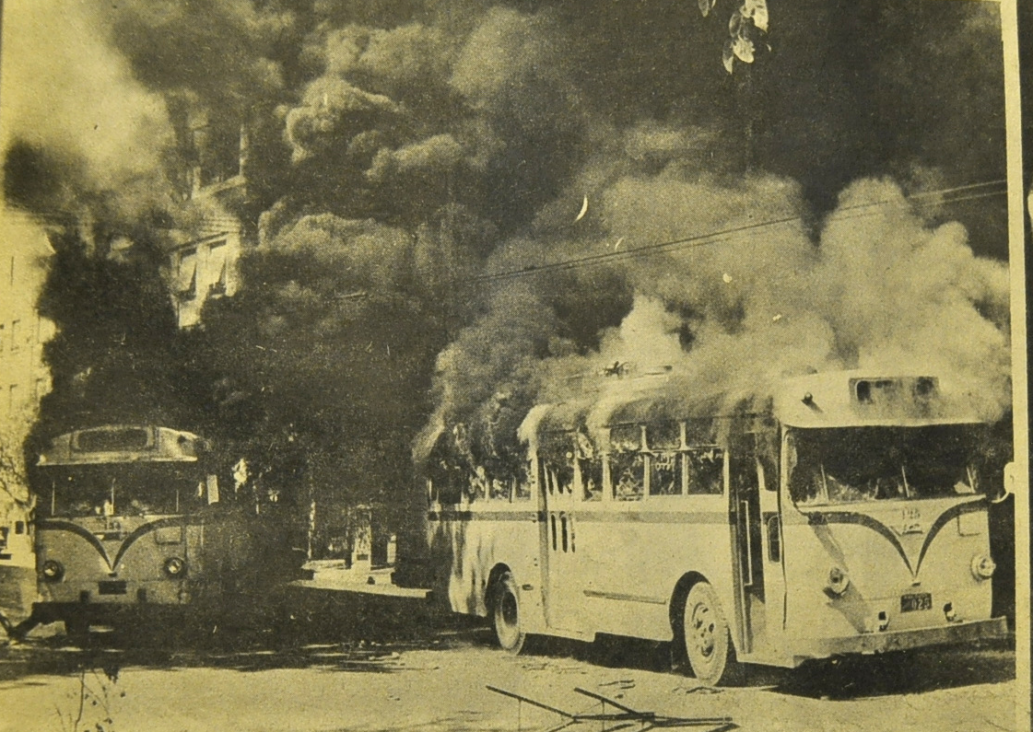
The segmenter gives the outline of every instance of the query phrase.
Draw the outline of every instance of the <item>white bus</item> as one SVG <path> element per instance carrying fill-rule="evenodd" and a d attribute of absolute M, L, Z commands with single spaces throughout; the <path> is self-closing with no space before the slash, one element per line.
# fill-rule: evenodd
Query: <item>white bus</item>
<path fill-rule="evenodd" d="M 718 684 L 733 661 L 793 667 L 808 659 L 963 642 L 1007 633 L 1005 618 L 991 618 L 991 580 L 995 567 L 989 548 L 986 478 L 980 474 L 990 425 L 952 409 L 932 377 L 894 377 L 842 371 L 790 379 L 758 409 L 739 408 L 723 414 L 719 400 L 701 400 L 693 406 L 663 385 L 624 402 L 559 404 L 532 408 L 518 433 L 527 452 L 507 465 L 498 455 L 477 463 L 460 425 L 444 433 L 422 468 L 428 493 L 426 556 L 435 592 L 453 611 L 491 617 L 499 645 L 519 652 L 527 633 L 591 640 L 598 633 L 668 641 L 704 684 Z"/>

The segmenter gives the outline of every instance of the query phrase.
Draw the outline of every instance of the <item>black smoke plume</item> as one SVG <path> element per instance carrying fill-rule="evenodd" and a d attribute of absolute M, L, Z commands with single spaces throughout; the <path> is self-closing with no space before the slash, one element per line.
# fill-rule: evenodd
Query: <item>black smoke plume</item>
<path fill-rule="evenodd" d="M 767 50 L 729 76 L 721 62 L 728 15 L 701 17 L 696 3 L 667 0 L 604 3 L 441 1 L 126 0 L 92 9 L 90 17 L 140 100 L 161 99 L 162 114 L 148 159 L 175 201 L 176 164 L 189 164 L 190 119 L 206 119 L 210 137 L 230 140 L 243 124 L 249 131 L 246 171 L 250 195 L 237 207 L 251 238 L 238 297 L 213 303 L 191 353 L 201 418 L 257 456 L 283 455 L 281 474 L 341 500 L 391 494 L 408 483 L 411 441 L 461 421 L 482 454 L 503 453 L 531 404 L 559 398 L 614 361 L 670 367 L 675 379 L 721 386 L 743 398 L 784 373 L 838 367 L 894 368 L 909 364 L 944 372 L 960 394 L 989 419 L 999 415 L 1008 390 L 1005 200 L 985 195 L 1004 174 L 1003 84 L 997 7 L 967 3 L 810 0 L 772 8 Z M 30 171 L 22 203 L 40 209 L 42 193 L 103 222 L 113 218 L 85 190 L 123 191 L 123 187 L 78 184 L 77 166 L 51 163 L 83 147 L 72 137 L 59 146 L 25 136 L 8 156 L 7 168 Z M 125 188 L 129 211 L 155 210 Z M 80 153 L 87 179 L 97 180 L 96 160 Z"/>

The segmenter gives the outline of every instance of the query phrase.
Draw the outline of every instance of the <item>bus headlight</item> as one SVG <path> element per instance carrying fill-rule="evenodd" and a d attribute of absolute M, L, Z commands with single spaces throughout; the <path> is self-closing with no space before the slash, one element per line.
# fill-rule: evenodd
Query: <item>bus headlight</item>
<path fill-rule="evenodd" d="M 63 578 L 65 571 L 62 564 L 55 560 L 48 559 L 43 563 L 41 571 L 43 578 L 49 582 L 58 582 Z"/>
<path fill-rule="evenodd" d="M 995 564 L 989 555 L 985 554 L 978 554 L 973 557 L 970 567 L 973 575 L 977 580 L 985 580 L 991 578 L 996 568 Z"/>
<path fill-rule="evenodd" d="M 846 571 L 838 566 L 834 566 L 829 569 L 826 586 L 826 592 L 836 596 L 840 596 L 846 591 L 850 584 L 850 580 Z"/>
<path fill-rule="evenodd" d="M 185 560 L 178 557 L 171 557 L 164 562 L 164 571 L 169 578 L 178 578 L 185 575 L 187 567 Z"/>

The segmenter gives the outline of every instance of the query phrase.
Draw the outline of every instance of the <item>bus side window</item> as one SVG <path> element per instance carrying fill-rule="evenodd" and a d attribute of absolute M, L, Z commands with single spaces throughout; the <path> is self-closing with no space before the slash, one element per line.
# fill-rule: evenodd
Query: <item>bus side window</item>
<path fill-rule="evenodd" d="M 656 496 L 671 495 L 679 495 L 682 491 L 682 462 L 680 453 L 672 451 L 655 452 L 650 455 L 650 472 L 649 493 Z"/>
<path fill-rule="evenodd" d="M 644 490 L 644 454 L 636 452 L 637 453 L 613 453 L 609 455 L 610 465 L 610 472 L 614 499 L 621 501 L 634 501 L 642 499 Z"/>
<path fill-rule="evenodd" d="M 684 424 L 677 422 L 664 422 L 646 426 L 646 444 L 649 451 L 649 495 L 661 496 L 670 495 L 680 495 L 683 491 L 683 462 L 680 450 L 683 444 L 684 432 Z"/>
<path fill-rule="evenodd" d="M 723 493 L 723 483 L 724 451 L 717 447 L 691 448 L 687 455 L 689 477 L 688 484 L 688 494 L 693 495 L 719 495 Z"/>
<path fill-rule="evenodd" d="M 490 477 L 488 480 L 488 499 L 498 501 L 510 501 L 510 487 L 511 481 L 506 481 L 496 477 Z"/>
<path fill-rule="evenodd" d="M 779 450 L 778 433 L 774 430 L 766 430 L 757 434 L 755 446 L 757 459 L 758 459 L 762 478 L 762 488 L 767 491 L 774 492 L 778 490 L 779 482 L 779 463 L 778 458 Z"/>
<path fill-rule="evenodd" d="M 524 467 L 513 479 L 514 500 L 531 500 L 533 493 L 531 485 L 532 465 L 529 461 Z"/>
<path fill-rule="evenodd" d="M 468 486 L 467 490 L 469 500 L 472 501 L 486 498 L 488 493 L 488 478 L 485 470 L 483 466 L 477 466 L 473 472 L 468 477 Z"/>
<path fill-rule="evenodd" d="M 602 457 L 597 455 L 591 458 L 582 459 L 578 461 L 582 490 L 582 500 L 587 501 L 602 501 L 603 462 Z"/>
<path fill-rule="evenodd" d="M 611 428 L 610 437 L 609 472 L 613 499 L 620 501 L 634 501 L 641 500 L 644 492 L 645 476 L 645 457 L 642 451 L 642 429 L 637 425 L 616 425 Z"/>

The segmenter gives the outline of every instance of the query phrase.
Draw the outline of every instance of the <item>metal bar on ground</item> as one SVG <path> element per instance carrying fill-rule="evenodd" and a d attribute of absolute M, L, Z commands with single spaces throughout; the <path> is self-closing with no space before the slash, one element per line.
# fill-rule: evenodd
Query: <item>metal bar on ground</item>
<path fill-rule="evenodd" d="M 613 706 L 631 715 L 645 719 L 651 719 L 656 717 L 655 713 L 651 712 L 641 712 L 628 707 L 599 694 L 575 686 L 574 691 L 581 694 Z"/>
<path fill-rule="evenodd" d="M 499 694 L 521 701 L 522 701 L 562 716 L 572 720 L 576 720 L 576 715 L 567 712 L 531 699 L 527 697 L 510 692 L 490 685 L 486 685 L 487 689 Z"/>

